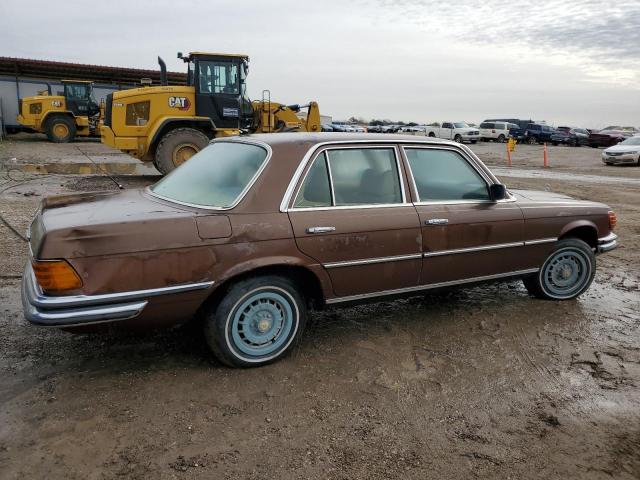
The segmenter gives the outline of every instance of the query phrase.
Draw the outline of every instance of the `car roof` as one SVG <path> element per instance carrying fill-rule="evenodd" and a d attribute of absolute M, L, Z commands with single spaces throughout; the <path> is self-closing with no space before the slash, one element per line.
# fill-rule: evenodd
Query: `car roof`
<path fill-rule="evenodd" d="M 286 132 L 288 133 L 266 134 L 259 134 L 243 135 L 239 137 L 221 137 L 221 140 L 231 140 L 235 139 L 242 140 L 249 140 L 254 139 L 272 146 L 277 146 L 287 144 L 299 144 L 303 143 L 309 146 L 314 144 L 318 144 L 328 142 L 346 142 L 351 141 L 359 143 L 367 142 L 376 143 L 416 143 L 460 145 L 452 141 L 431 137 L 412 136 L 399 134 L 369 133 L 322 132 L 315 133 L 305 132 Z"/>

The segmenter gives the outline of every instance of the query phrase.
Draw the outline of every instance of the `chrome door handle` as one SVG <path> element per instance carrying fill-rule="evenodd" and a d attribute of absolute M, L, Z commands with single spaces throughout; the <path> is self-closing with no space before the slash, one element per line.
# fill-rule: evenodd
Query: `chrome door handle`
<path fill-rule="evenodd" d="M 325 233 L 332 232 L 336 230 L 336 227 L 332 226 L 319 226 L 315 227 L 307 227 L 306 232 L 311 234 L 320 233 Z"/>
<path fill-rule="evenodd" d="M 447 225 L 448 223 L 448 219 L 444 218 L 432 218 L 434 219 L 429 219 L 424 222 L 427 225 Z"/>

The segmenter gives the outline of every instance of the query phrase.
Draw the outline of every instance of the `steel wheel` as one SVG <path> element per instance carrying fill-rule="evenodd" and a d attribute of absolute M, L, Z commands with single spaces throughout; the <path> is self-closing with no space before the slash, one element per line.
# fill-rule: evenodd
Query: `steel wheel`
<path fill-rule="evenodd" d="M 306 302 L 291 279 L 279 276 L 258 276 L 239 281 L 231 286 L 217 304 L 206 314 L 204 331 L 206 339 L 216 357 L 226 365 L 234 367 L 248 367 L 264 365 L 281 358 L 288 353 L 300 337 L 304 329 L 307 311 Z"/>
<path fill-rule="evenodd" d="M 175 148 L 172 157 L 173 163 L 176 168 L 181 165 L 189 159 L 199 151 L 199 149 L 197 145 L 191 143 L 179 145 Z"/>
<path fill-rule="evenodd" d="M 53 133 L 57 138 L 61 139 L 67 137 L 69 134 L 69 130 L 67 126 L 63 123 L 55 123 L 53 127 Z"/>
<path fill-rule="evenodd" d="M 266 287 L 252 291 L 238 302 L 232 313 L 228 328 L 228 340 L 234 349 L 238 349 L 242 354 L 254 359 L 267 357 L 278 351 L 290 338 L 294 323 L 294 318 L 297 314 L 295 302 L 284 290 Z"/>
<path fill-rule="evenodd" d="M 542 266 L 538 274 L 524 279 L 525 286 L 531 294 L 540 298 L 563 300 L 574 298 L 583 293 L 590 285 L 595 275 L 596 264 L 593 249 L 585 242 L 576 238 L 570 238 L 559 241 Z"/>

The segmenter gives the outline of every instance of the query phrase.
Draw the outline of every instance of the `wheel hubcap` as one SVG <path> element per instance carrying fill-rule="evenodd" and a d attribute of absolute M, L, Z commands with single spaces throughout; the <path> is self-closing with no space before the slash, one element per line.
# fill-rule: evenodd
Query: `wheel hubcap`
<path fill-rule="evenodd" d="M 177 146 L 173 153 L 173 162 L 176 167 L 181 165 L 189 159 L 199 151 L 195 144 L 184 144 Z"/>
<path fill-rule="evenodd" d="M 67 136 L 69 132 L 69 131 L 68 127 L 64 124 L 55 124 L 53 128 L 54 135 L 58 138 L 63 138 Z"/>
<path fill-rule="evenodd" d="M 579 250 L 569 249 L 567 250 L 561 250 L 551 257 L 544 268 L 542 278 L 545 289 L 553 296 L 558 297 L 569 297 L 581 290 L 590 277 L 591 266 L 589 261 L 585 254 Z"/>
<path fill-rule="evenodd" d="M 279 291 L 263 290 L 250 295 L 240 302 L 231 314 L 230 330 L 233 345 L 241 354 L 254 358 L 264 357 L 275 353 L 288 345 L 288 341 L 294 328 L 294 315 L 295 307 L 287 296 Z"/>

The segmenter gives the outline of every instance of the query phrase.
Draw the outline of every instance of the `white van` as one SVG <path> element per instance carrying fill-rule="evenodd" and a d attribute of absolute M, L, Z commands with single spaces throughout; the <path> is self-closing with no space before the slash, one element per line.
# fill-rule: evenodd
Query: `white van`
<path fill-rule="evenodd" d="M 481 140 L 486 141 L 494 140 L 501 143 L 506 141 L 509 137 L 509 131 L 514 128 L 518 128 L 517 124 L 501 121 L 486 121 L 481 123 L 479 128 Z"/>

